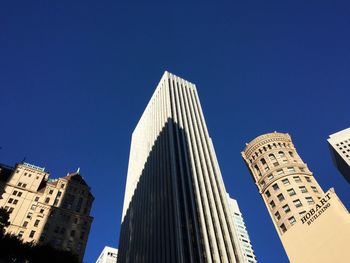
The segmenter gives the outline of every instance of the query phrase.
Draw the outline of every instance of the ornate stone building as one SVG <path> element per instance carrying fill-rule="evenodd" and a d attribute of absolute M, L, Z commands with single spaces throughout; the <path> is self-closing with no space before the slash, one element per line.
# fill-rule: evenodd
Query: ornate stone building
<path fill-rule="evenodd" d="M 50 174 L 43 168 L 26 163 L 21 163 L 11 170 L 10 174 L 6 173 L 0 174 L 0 181 L 2 181 L 2 195 L 0 199 L 0 207 L 3 207 L 10 212 L 10 219 L 11 225 L 7 227 L 6 232 L 17 235 L 25 242 L 49 243 L 56 248 L 71 251 L 79 256 L 82 261 L 91 225 L 93 218 L 89 215 L 94 198 L 91 193 L 90 188 L 83 179 L 79 172 L 68 174 L 67 176 L 53 180 L 48 178 Z M 2 171 L 8 171 L 9 167 L 3 166 Z"/>
<path fill-rule="evenodd" d="M 280 236 L 290 228 L 297 221 L 295 220 L 307 212 L 324 193 L 313 176 L 306 163 L 301 159 L 296 150 L 289 135 L 275 132 L 259 136 L 247 144 L 242 154 L 244 160 L 250 171 L 269 212 L 275 226 Z"/>
<path fill-rule="evenodd" d="M 350 241 L 350 214 L 336 194 L 333 188 L 324 193 L 311 172 L 298 154 L 289 135 L 275 132 L 258 137 L 247 144 L 242 154 L 269 212 L 290 261 L 294 263 L 314 263 L 347 262 L 350 258 L 350 252 L 348 248 Z"/>

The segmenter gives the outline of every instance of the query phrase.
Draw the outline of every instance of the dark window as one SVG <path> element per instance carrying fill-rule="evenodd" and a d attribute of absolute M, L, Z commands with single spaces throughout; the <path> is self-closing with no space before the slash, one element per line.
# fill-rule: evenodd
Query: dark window
<path fill-rule="evenodd" d="M 34 237 L 35 231 L 31 231 L 29 237 L 32 238 Z"/>

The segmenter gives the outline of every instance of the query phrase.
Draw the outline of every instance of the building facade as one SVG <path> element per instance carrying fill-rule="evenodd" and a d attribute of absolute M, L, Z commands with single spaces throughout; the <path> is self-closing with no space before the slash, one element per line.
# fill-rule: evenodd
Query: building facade
<path fill-rule="evenodd" d="M 243 255 L 245 263 L 255 263 L 257 262 L 251 242 L 249 236 L 243 217 L 236 200 L 228 196 L 229 204 L 233 221 L 234 226 L 237 234 L 241 251 L 242 256 Z"/>
<path fill-rule="evenodd" d="M 208 132 L 195 85 L 170 73 L 165 72 L 135 129 L 132 135 L 131 147 L 125 193 L 118 256 L 118 263 L 131 262 L 167 262 L 171 263 L 192 262 L 243 262 L 231 217 L 225 189 L 212 142 Z"/>
<path fill-rule="evenodd" d="M 250 171 L 269 212 L 280 237 L 285 232 L 295 223 L 297 218 L 304 214 L 324 193 L 311 172 L 298 154 L 288 134 L 278 133 L 277 132 L 259 136 L 248 144 L 242 153 L 243 158 Z"/>
<path fill-rule="evenodd" d="M 337 168 L 342 174 L 346 180 L 350 183 L 350 128 L 347 128 L 347 129 L 340 131 L 329 136 L 328 141 L 331 154 L 334 163 Z"/>
<path fill-rule="evenodd" d="M 106 246 L 105 246 L 99 257 L 96 262 L 97 263 L 116 263 L 117 261 L 118 249 Z"/>
<path fill-rule="evenodd" d="M 242 156 L 256 184 L 270 215 L 290 261 L 298 263 L 313 263 L 344 262 L 350 259 L 350 251 L 346 248 L 350 241 L 350 215 L 335 193 L 334 188 L 324 193 L 307 166 L 299 156 L 288 134 L 274 132 L 260 136 L 250 142 L 242 152 Z"/>
<path fill-rule="evenodd" d="M 64 177 L 52 180 L 49 179 L 49 173 L 43 168 L 26 163 L 21 163 L 15 167 L 9 177 L 5 180 L 1 176 L 3 187 L 3 193 L 0 200 L 0 207 L 4 207 L 10 214 L 10 226 L 6 227 L 6 232 L 16 235 L 26 242 L 48 243 L 56 248 L 71 251 L 75 254 L 82 260 L 87 242 L 91 224 L 93 219 L 89 214 L 94 198 L 91 193 L 90 188 L 79 173 L 71 173 Z"/>

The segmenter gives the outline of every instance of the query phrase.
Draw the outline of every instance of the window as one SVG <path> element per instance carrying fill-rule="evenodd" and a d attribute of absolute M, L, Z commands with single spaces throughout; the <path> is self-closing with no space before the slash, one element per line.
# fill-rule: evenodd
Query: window
<path fill-rule="evenodd" d="M 269 198 L 271 195 L 269 191 L 266 191 L 265 195 Z"/>
<path fill-rule="evenodd" d="M 269 170 L 269 168 L 267 164 L 265 159 L 263 158 L 260 160 L 262 165 L 263 165 L 264 170 L 267 171 Z"/>
<path fill-rule="evenodd" d="M 298 176 L 294 176 L 293 178 L 295 182 L 301 182 L 301 178 Z"/>
<path fill-rule="evenodd" d="M 311 182 L 311 181 L 310 177 L 305 176 L 305 178 L 307 182 Z"/>
<path fill-rule="evenodd" d="M 315 186 L 311 186 L 311 187 L 313 191 L 313 192 L 318 193 L 318 191 L 316 187 Z"/>
<path fill-rule="evenodd" d="M 289 153 L 290 157 L 294 158 L 294 156 L 293 152 L 289 151 Z"/>
<path fill-rule="evenodd" d="M 35 200 L 36 202 L 39 201 L 39 197 L 35 197 Z"/>
<path fill-rule="evenodd" d="M 281 159 L 283 163 L 287 163 L 288 162 L 286 157 L 283 151 L 279 151 L 279 154 L 278 152 L 280 159 L 281 157 Z"/>
<path fill-rule="evenodd" d="M 272 184 L 272 188 L 276 191 L 280 188 L 279 187 L 277 183 L 276 182 L 273 186 Z"/>
<path fill-rule="evenodd" d="M 28 184 L 23 184 L 22 186 L 24 189 L 27 185 Z"/>
<path fill-rule="evenodd" d="M 22 226 L 25 227 L 27 227 L 28 223 L 28 221 L 24 221 Z"/>
<path fill-rule="evenodd" d="M 24 233 L 24 231 L 19 231 L 18 236 L 19 238 L 23 238 L 22 237 Z"/>
<path fill-rule="evenodd" d="M 17 196 L 20 197 L 22 196 L 22 192 L 18 192 Z"/>
<path fill-rule="evenodd" d="M 301 207 L 302 205 L 301 201 L 298 199 L 297 199 L 293 201 L 294 205 L 297 207 Z"/>
<path fill-rule="evenodd" d="M 305 172 L 305 170 L 302 166 L 301 168 L 299 168 L 301 172 Z"/>
<path fill-rule="evenodd" d="M 8 211 L 8 213 L 12 213 L 14 209 L 13 207 L 10 207 Z"/>
<path fill-rule="evenodd" d="M 62 183 L 61 186 L 61 188 L 64 188 L 65 186 L 66 185 Z"/>
<path fill-rule="evenodd" d="M 289 185 L 290 183 L 288 179 L 283 179 L 282 182 L 284 185 Z"/>
<path fill-rule="evenodd" d="M 51 195 L 52 195 L 53 192 L 52 188 L 51 191 L 50 189 L 48 194 Z"/>
<path fill-rule="evenodd" d="M 277 211 L 275 214 L 276 219 L 279 220 L 281 217 L 279 212 Z"/>
<path fill-rule="evenodd" d="M 39 225 L 40 221 L 41 220 L 36 220 L 34 224 L 34 227 L 37 227 Z"/>
<path fill-rule="evenodd" d="M 310 205 L 315 203 L 312 197 L 307 197 L 304 199 L 306 199 L 308 204 L 310 204 Z"/>
<path fill-rule="evenodd" d="M 289 189 L 287 191 L 290 196 L 292 196 L 296 194 L 293 188 Z"/>
<path fill-rule="evenodd" d="M 277 170 L 277 176 L 283 175 L 284 173 L 282 169 L 278 169 L 280 170 Z"/>
<path fill-rule="evenodd" d="M 302 193 L 307 193 L 308 192 L 305 186 L 300 186 L 299 188 Z"/>
<path fill-rule="evenodd" d="M 293 216 L 288 219 L 288 220 L 291 225 L 294 225 L 296 222 L 296 220 Z"/>
<path fill-rule="evenodd" d="M 27 218 L 30 219 L 32 218 L 33 213 L 29 212 L 27 215 Z"/>
<path fill-rule="evenodd" d="M 43 214 L 44 213 L 44 209 L 41 209 L 40 212 L 40 214 Z"/>
<path fill-rule="evenodd" d="M 17 195 L 18 191 L 15 190 L 13 193 L 13 195 Z"/>
<path fill-rule="evenodd" d="M 58 191 L 57 196 L 61 196 L 62 192 L 60 191 Z"/>
<path fill-rule="evenodd" d="M 32 238 L 34 237 L 35 231 L 31 231 L 29 237 Z"/>
<path fill-rule="evenodd" d="M 271 201 L 270 204 L 271 208 L 274 208 L 275 206 L 275 205 L 274 201 Z"/>
<path fill-rule="evenodd" d="M 13 200 L 15 199 L 11 198 L 10 198 L 8 202 L 9 203 L 13 203 Z"/>
<path fill-rule="evenodd" d="M 274 166 L 278 166 L 279 164 L 277 160 L 274 155 L 275 154 L 269 154 L 269 158 L 271 162 L 272 162 Z"/>
<path fill-rule="evenodd" d="M 273 179 L 273 175 L 271 174 L 268 175 L 268 180 L 271 181 Z"/>
<path fill-rule="evenodd" d="M 284 224 L 283 223 L 280 227 L 283 233 L 286 232 L 287 229 L 286 228 Z"/>
<path fill-rule="evenodd" d="M 50 198 L 46 198 L 45 201 L 45 203 L 49 203 L 50 202 Z"/>
<path fill-rule="evenodd" d="M 287 213 L 291 211 L 289 206 L 287 204 L 282 207 L 286 214 Z"/>
<path fill-rule="evenodd" d="M 290 173 L 291 173 L 295 172 L 295 168 L 293 167 L 287 167 L 287 171 Z"/>
<path fill-rule="evenodd" d="M 16 185 L 21 187 L 22 185 L 22 183 L 20 182 Z"/>
<path fill-rule="evenodd" d="M 278 195 L 277 196 L 278 200 L 281 201 L 285 200 L 285 199 L 282 193 Z"/>
<path fill-rule="evenodd" d="M 303 216 L 306 212 L 307 211 L 302 211 L 298 214 L 301 216 Z"/>

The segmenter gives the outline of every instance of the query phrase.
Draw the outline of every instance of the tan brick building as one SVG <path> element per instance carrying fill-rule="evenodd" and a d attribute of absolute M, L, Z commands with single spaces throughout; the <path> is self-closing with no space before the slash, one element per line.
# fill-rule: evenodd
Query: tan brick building
<path fill-rule="evenodd" d="M 350 258 L 350 252 L 347 247 L 350 242 L 350 214 L 337 196 L 333 188 L 325 193 L 318 184 L 312 173 L 299 156 L 288 134 L 274 132 L 259 136 L 247 144 L 242 154 L 244 160 L 251 173 L 266 206 L 290 261 L 297 263 L 311 263 L 348 262 Z"/>
<path fill-rule="evenodd" d="M 67 176 L 56 179 L 49 179 L 49 173 L 43 168 L 26 163 L 21 163 L 16 166 L 9 175 L 9 167 L 3 166 L 0 172 L 1 191 L 0 207 L 6 208 L 10 213 L 10 220 L 11 224 L 6 230 L 7 233 L 11 233 L 21 237 L 24 242 L 29 242 L 48 243 L 57 248 L 71 251 L 79 256 L 80 260 L 82 260 L 87 242 L 91 224 L 93 219 L 89 214 L 94 198 L 91 193 L 90 188 L 83 179 L 79 172 L 68 174 Z"/>

